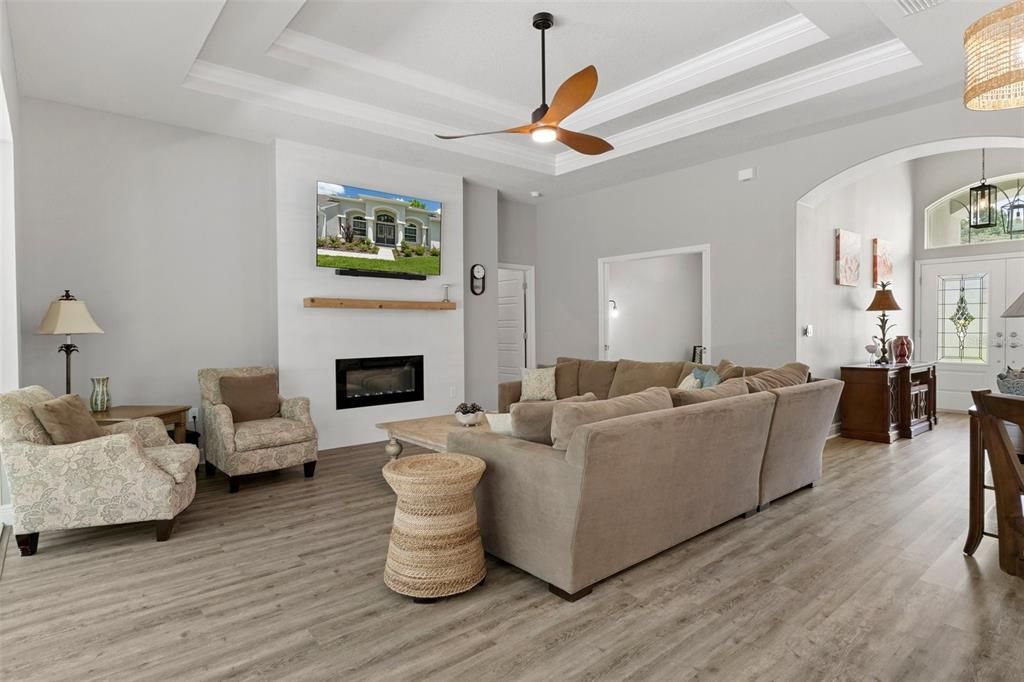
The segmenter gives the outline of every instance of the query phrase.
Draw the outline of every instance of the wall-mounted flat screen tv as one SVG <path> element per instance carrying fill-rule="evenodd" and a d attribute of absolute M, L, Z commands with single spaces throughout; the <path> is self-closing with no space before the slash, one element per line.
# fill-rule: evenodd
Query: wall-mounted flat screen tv
<path fill-rule="evenodd" d="M 340 274 L 423 279 L 427 276 L 440 275 L 442 220 L 442 206 L 439 201 L 322 181 L 317 183 L 316 235 L 316 266 L 334 269 Z"/>

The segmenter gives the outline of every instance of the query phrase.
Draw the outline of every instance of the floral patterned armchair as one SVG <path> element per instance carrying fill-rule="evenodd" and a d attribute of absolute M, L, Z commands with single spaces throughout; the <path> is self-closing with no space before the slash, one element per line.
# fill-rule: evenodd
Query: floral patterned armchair
<path fill-rule="evenodd" d="M 220 378 L 224 376 L 253 376 L 276 373 L 276 369 L 268 367 L 247 367 L 232 369 L 201 369 L 198 374 L 202 399 L 202 417 L 206 474 L 213 475 L 217 469 L 229 476 L 229 492 L 239 492 L 239 476 L 303 465 L 306 478 L 313 478 L 317 460 L 317 432 L 311 418 L 309 398 L 280 398 L 280 417 L 234 423 L 230 408 L 221 401 Z"/>
<path fill-rule="evenodd" d="M 156 520 L 156 540 L 168 540 L 176 517 L 192 500 L 196 491 L 195 469 L 198 464 L 198 451 L 194 446 L 173 444 L 161 419 L 147 418 L 124 422 L 103 428 L 108 436 L 56 446 L 31 410 L 34 405 L 53 399 L 53 395 L 40 385 L 0 394 L 0 454 L 10 485 L 16 538 L 23 557 L 36 553 L 39 532 Z"/>

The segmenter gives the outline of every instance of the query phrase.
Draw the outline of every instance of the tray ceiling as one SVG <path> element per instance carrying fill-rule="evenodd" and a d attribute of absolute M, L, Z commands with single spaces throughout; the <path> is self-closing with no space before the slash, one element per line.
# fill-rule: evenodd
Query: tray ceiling
<path fill-rule="evenodd" d="M 944 3 L 907 17 L 899 3 L 822 2 L 544 3 L 329 2 L 293 0 L 202 0 L 194 2 L 15 2 L 9 10 L 21 89 L 25 94 L 252 138 L 281 137 L 343 145 L 356 151 L 380 150 L 382 154 L 458 168 L 460 157 L 467 176 L 486 166 L 488 179 L 504 174 L 523 187 L 529 178 L 568 176 L 589 167 L 613 169 L 619 159 L 747 121 L 776 125 L 772 112 L 791 109 L 808 127 L 827 119 L 827 102 L 852 102 L 866 110 L 917 100 L 936 89 L 951 92 L 960 79 L 959 35 L 965 25 L 998 3 Z M 558 145 L 538 146 L 526 136 L 500 136 L 445 142 L 432 135 L 487 130 L 525 123 L 540 100 L 538 34 L 529 19 L 539 9 L 553 12 L 557 23 L 548 33 L 548 95 L 566 76 L 593 62 L 601 73 L 596 98 L 564 122 L 568 128 L 604 135 L 617 149 L 598 157 L 581 156 Z M 36 35 L 63 36 L 43 45 Z M 614 178 L 614 170 L 592 176 Z"/>

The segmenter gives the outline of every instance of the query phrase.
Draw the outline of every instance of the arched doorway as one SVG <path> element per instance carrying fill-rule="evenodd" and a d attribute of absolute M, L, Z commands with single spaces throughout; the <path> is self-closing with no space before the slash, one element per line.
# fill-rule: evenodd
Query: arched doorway
<path fill-rule="evenodd" d="M 943 249 L 925 248 L 925 209 L 933 202 L 966 183 L 976 182 L 980 174 L 980 149 L 997 150 L 1019 167 L 1024 167 L 1024 137 L 962 137 L 931 142 L 896 150 L 859 163 L 825 180 L 802 197 L 796 205 L 796 356 L 819 376 L 838 376 L 841 365 L 865 363 L 868 357 L 864 348 L 877 333 L 875 315 L 865 311 L 873 295 L 875 240 L 889 241 L 895 262 L 892 278 L 894 291 L 902 310 L 891 314 L 897 320 L 896 334 L 910 335 L 917 346 L 915 357 L 921 360 L 939 360 L 936 341 L 940 332 L 934 323 L 940 320 L 936 299 L 941 276 L 952 282 L 953 275 L 964 274 L 966 283 L 987 267 L 1006 268 L 1005 259 L 982 265 L 979 256 L 991 256 L 993 249 L 1013 247 L 987 245 Z M 963 409 L 968 390 L 989 384 L 1005 360 L 986 354 L 984 366 L 976 357 L 973 376 L 959 375 L 953 366 L 939 367 L 939 406 L 946 409 Z M 836 286 L 834 278 L 835 232 L 839 228 L 859 234 L 861 275 L 858 286 Z M 973 330 L 977 340 L 995 341 L 999 312 L 992 313 L 1007 296 L 1004 286 L 1014 288 L 1014 264 L 1003 274 L 993 271 L 987 302 L 987 326 Z M 957 159 L 956 171 L 967 173 L 966 178 L 943 187 L 934 176 L 940 159 Z M 958 263 L 962 272 L 921 270 L 929 259 Z M 1011 330 L 1002 331 L 1004 342 Z"/>

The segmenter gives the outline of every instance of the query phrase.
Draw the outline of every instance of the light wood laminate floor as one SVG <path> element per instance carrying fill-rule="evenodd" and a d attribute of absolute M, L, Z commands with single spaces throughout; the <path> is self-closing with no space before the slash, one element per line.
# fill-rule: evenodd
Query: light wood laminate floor
<path fill-rule="evenodd" d="M 731 522 L 600 583 L 591 595 L 572 605 L 549 594 L 544 583 L 490 557 L 486 585 L 456 598 L 421 606 L 390 592 L 381 581 L 394 498 L 379 472 L 386 459 L 380 444 L 323 453 L 314 480 L 303 480 L 301 469 L 257 478 L 229 496 L 225 478 L 201 479 L 195 503 L 183 513 L 169 543 L 153 541 L 153 523 L 41 534 L 37 556 L 20 558 L 12 538 L 0 582 L 0 678 L 7 680 L 206 680 L 515 679 L 1024 680 L 1024 581 L 998 571 L 995 540 L 985 539 L 975 559 L 960 554 L 967 526 L 967 419 L 943 414 L 938 431 L 888 446 L 839 438 L 828 442 L 822 486 L 792 495 L 754 517 Z"/>

